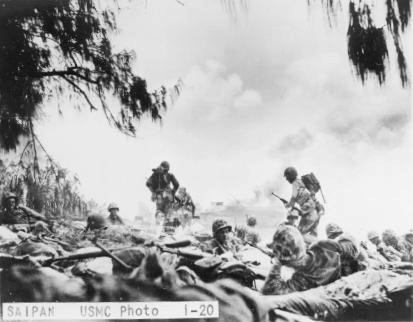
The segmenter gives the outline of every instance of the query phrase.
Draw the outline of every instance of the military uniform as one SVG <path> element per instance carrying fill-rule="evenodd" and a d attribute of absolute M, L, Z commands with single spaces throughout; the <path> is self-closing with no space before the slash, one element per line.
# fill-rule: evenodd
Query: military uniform
<path fill-rule="evenodd" d="M 399 238 L 392 230 L 385 230 L 383 233 L 382 239 L 385 244 L 389 247 L 393 247 L 392 248 L 399 253 L 399 256 L 402 261 L 409 261 L 410 257 L 410 256 L 406 243 Z"/>
<path fill-rule="evenodd" d="M 409 256 L 408 261 L 413 262 L 413 230 L 411 230 L 403 236 L 407 251 L 408 251 Z"/>
<path fill-rule="evenodd" d="M 257 245 L 261 240 L 261 239 L 258 233 L 254 228 L 242 226 L 237 226 L 239 227 L 235 227 L 235 231 L 236 237 L 240 239 L 243 243 L 249 243 L 255 245 Z"/>
<path fill-rule="evenodd" d="M 201 244 L 201 248 L 203 251 L 215 254 L 220 255 L 226 252 L 230 252 L 234 254 L 234 255 L 238 253 L 241 249 L 242 245 L 241 241 L 234 237 L 229 237 L 226 241 L 222 243 L 218 242 L 215 238 L 203 244 Z"/>
<path fill-rule="evenodd" d="M 313 195 L 307 190 L 304 184 L 300 178 L 296 178 L 292 184 L 292 196 L 288 205 L 292 206 L 296 203 L 300 206 L 301 212 L 301 218 L 298 225 L 298 228 L 303 235 L 309 234 L 312 237 L 317 237 L 318 235 L 317 229 L 319 224 L 320 218 L 322 213 L 319 208 L 320 206 Z"/>
<path fill-rule="evenodd" d="M 295 269 L 295 272 L 290 279 L 286 281 L 281 278 L 281 264 L 277 261 L 272 268 L 264 284 L 262 293 L 266 295 L 277 295 L 295 292 L 302 291 L 331 283 L 341 277 L 341 257 L 347 255 L 337 242 L 330 240 L 325 240 L 314 243 L 306 252 L 308 259 L 304 266 Z"/>
<path fill-rule="evenodd" d="M 3 210 L 0 214 L 0 225 L 7 225 L 26 224 L 30 224 L 30 217 L 21 210 L 19 209 L 16 209 L 12 210 Z"/>
<path fill-rule="evenodd" d="M 163 212 L 164 214 L 168 213 L 174 200 L 174 196 L 179 186 L 178 182 L 174 175 L 168 172 L 167 173 L 163 172 L 161 168 L 155 168 L 157 169 L 152 169 L 153 173 L 147 181 L 146 184 L 147 186 L 154 195 L 156 199 L 155 199 L 157 211 Z"/>

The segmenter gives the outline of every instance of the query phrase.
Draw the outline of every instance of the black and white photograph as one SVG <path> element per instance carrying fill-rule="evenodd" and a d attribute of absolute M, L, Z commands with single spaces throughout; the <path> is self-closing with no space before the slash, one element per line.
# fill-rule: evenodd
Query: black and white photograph
<path fill-rule="evenodd" d="M 0 321 L 193 321 L 272 322 L 347 321 L 412 321 L 413 315 L 413 136 L 411 73 L 413 46 L 411 22 L 412 0 L 0 0 Z"/>

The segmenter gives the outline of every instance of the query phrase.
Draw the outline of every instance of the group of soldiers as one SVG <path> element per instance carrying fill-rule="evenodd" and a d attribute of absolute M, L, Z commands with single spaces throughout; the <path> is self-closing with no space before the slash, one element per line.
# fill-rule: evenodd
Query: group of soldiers
<path fill-rule="evenodd" d="M 292 166 L 284 170 L 284 177 L 292 186 L 292 195 L 289 201 L 283 200 L 288 213 L 287 220 L 278 225 L 271 242 L 264 247 L 259 246 L 261 239 L 256 229 L 257 219 L 251 216 L 247 216 L 246 226 L 233 227 L 223 219 L 216 219 L 212 225 L 212 239 L 197 245 L 203 252 L 215 255 L 231 254 L 235 258 L 239 258 L 239 253 L 246 244 L 257 248 L 272 258 L 272 267 L 261 289 L 262 294 L 284 294 L 308 289 L 328 284 L 342 277 L 367 268 L 386 268 L 396 263 L 413 261 L 413 231 L 409 231 L 403 238 L 397 236 L 392 230 L 383 231 L 382 238 L 375 231 L 368 234 L 368 242 L 358 243 L 354 237 L 347 233 L 338 225 L 331 223 L 326 226 L 327 239 L 318 239 L 318 228 L 320 220 L 325 211 L 323 205 L 316 199 L 316 189 L 311 188 Z M 195 212 L 195 206 L 191 198 L 184 188 L 180 188 L 177 180 L 170 170 L 169 162 L 164 161 L 153 172 L 146 184 L 152 194 L 152 199 L 156 204 L 156 216 L 166 220 L 170 213 L 178 208 L 184 208 L 192 217 Z M 18 204 L 18 196 L 8 193 L 4 198 L 4 207 L 0 215 L 0 224 L 8 225 L 18 229 L 18 225 L 23 223 L 32 224 L 39 222 L 47 222 L 45 216 L 25 206 Z M 108 206 L 108 218 L 97 215 L 88 216 L 86 230 L 100 229 L 108 225 L 124 225 L 123 221 L 119 214 L 119 208 L 114 202 Z M 283 265 L 294 269 L 293 275 L 287 280 L 281 277 L 281 269 Z"/>
<path fill-rule="evenodd" d="M 169 162 L 164 161 L 156 168 L 152 169 L 152 173 L 146 183 L 151 193 L 151 200 L 156 203 L 156 212 L 155 216 L 158 224 L 163 225 L 164 230 L 169 223 L 175 225 L 180 224 L 186 226 L 195 215 L 196 207 L 191 197 L 185 187 L 181 187 L 175 176 L 169 172 L 170 168 Z M 173 218 L 176 222 L 172 222 L 173 213 L 181 210 L 180 216 Z"/>

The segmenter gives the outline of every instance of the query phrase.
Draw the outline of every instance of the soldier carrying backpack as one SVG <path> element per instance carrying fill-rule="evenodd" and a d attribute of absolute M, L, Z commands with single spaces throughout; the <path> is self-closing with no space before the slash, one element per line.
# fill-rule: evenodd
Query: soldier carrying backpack
<path fill-rule="evenodd" d="M 289 202 L 285 203 L 286 208 L 289 209 L 296 208 L 296 204 L 299 206 L 301 219 L 299 223 L 298 228 L 303 235 L 307 243 L 312 243 L 318 235 L 317 229 L 321 215 L 324 214 L 324 207 L 316 198 L 316 193 L 320 191 L 321 193 L 321 185 L 313 173 L 312 173 L 299 177 L 297 170 L 293 167 L 287 167 L 284 172 L 284 176 L 288 182 L 292 184 L 292 195 Z"/>

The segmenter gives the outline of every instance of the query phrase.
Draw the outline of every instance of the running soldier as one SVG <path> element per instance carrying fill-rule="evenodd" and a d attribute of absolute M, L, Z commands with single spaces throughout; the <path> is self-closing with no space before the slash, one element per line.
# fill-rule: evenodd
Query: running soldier
<path fill-rule="evenodd" d="M 307 244 L 310 244 L 315 241 L 318 235 L 318 227 L 321 215 L 324 213 L 324 209 L 316 199 L 314 194 L 307 189 L 301 178 L 298 177 L 297 170 L 293 167 L 287 167 L 284 172 L 284 176 L 289 183 L 292 184 L 292 195 L 289 202 L 285 204 L 286 209 L 292 210 L 297 203 L 300 208 L 300 214 L 301 218 L 298 225 L 298 229 L 302 234 Z"/>
<path fill-rule="evenodd" d="M 151 198 L 153 202 L 156 202 L 156 216 L 158 224 L 165 220 L 165 218 L 169 215 L 171 208 L 173 202 L 175 197 L 175 194 L 179 187 L 179 183 L 173 174 L 169 172 L 170 166 L 167 161 L 163 161 L 158 168 L 152 169 L 153 172 L 149 179 L 147 180 L 146 185 L 150 190 L 152 194 Z"/>

